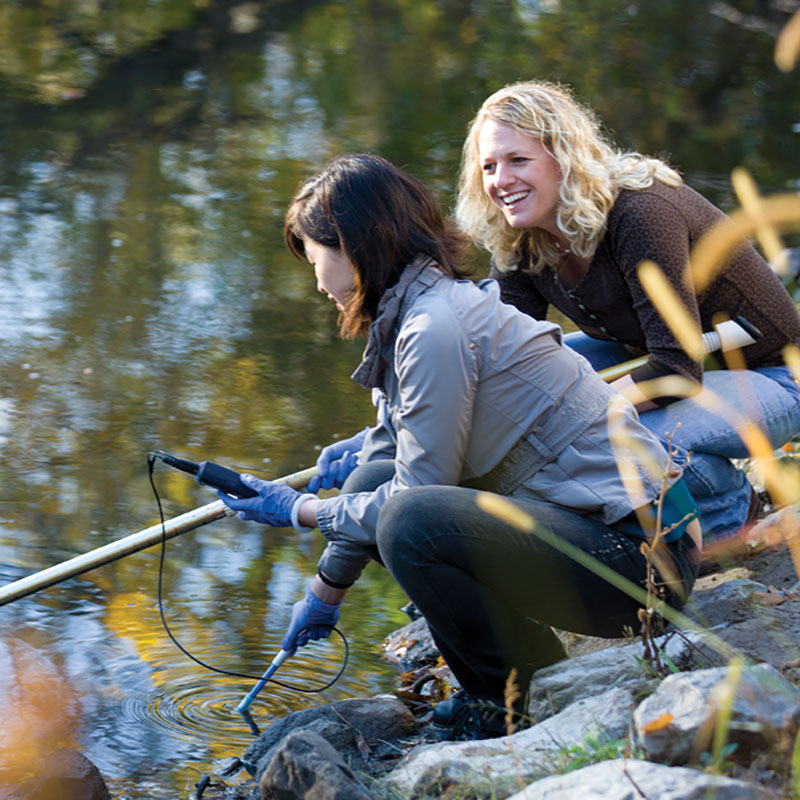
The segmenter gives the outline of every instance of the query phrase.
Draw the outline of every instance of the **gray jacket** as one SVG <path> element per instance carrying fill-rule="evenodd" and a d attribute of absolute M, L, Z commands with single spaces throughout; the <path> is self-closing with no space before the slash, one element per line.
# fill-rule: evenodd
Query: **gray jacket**
<path fill-rule="evenodd" d="M 317 513 L 318 527 L 330 542 L 319 564 L 323 572 L 336 582 L 347 583 L 357 578 L 368 558 L 364 546 L 374 544 L 378 512 L 390 496 L 411 486 L 468 484 L 489 473 L 501 474 L 501 493 L 544 500 L 611 523 L 629 514 L 635 507 L 622 484 L 609 435 L 609 402 L 617 397 L 615 423 L 621 427 L 639 458 L 649 461 L 656 469 L 638 468 L 643 491 L 635 506 L 654 500 L 661 486 L 660 470 L 666 469 L 667 455 L 662 443 L 639 423 L 634 406 L 623 400 L 592 370 L 587 361 L 562 344 L 561 329 L 553 323 L 535 320 L 501 301 L 496 281 L 456 281 L 444 275 L 429 258 L 419 257 L 405 269 L 398 283 L 383 295 L 362 361 L 352 378 L 371 390 L 379 413 L 362 450 L 362 460 L 395 459 L 395 478 L 372 492 L 345 494 L 320 500 Z"/>

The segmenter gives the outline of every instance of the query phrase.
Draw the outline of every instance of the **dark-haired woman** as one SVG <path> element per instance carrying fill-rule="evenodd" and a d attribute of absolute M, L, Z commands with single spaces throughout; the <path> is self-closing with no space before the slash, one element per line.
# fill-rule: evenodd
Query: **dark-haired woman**
<path fill-rule="evenodd" d="M 296 603 L 282 647 L 287 651 L 330 632 L 345 594 L 371 557 L 383 563 L 425 617 L 440 650 L 465 692 L 437 708 L 433 719 L 447 735 L 486 736 L 502 733 L 502 723 L 485 709 L 502 709 L 506 679 L 514 668 L 523 689 L 535 669 L 564 657 L 562 646 L 550 626 L 602 636 L 616 636 L 637 623 L 638 602 L 534 536 L 521 532 L 477 506 L 478 488 L 499 493 L 548 529 L 641 586 L 647 567 L 639 548 L 669 465 L 660 441 L 639 424 L 634 407 L 609 388 L 581 357 L 563 345 L 560 329 L 550 322 L 536 321 L 501 302 L 495 281 L 466 281 L 460 265 L 466 241 L 447 224 L 424 185 L 377 156 L 359 155 L 339 158 L 297 192 L 286 215 L 285 237 L 291 252 L 313 264 L 318 286 L 339 308 L 343 336 L 366 335 L 365 356 L 352 378 L 373 392 L 378 421 L 364 436 L 362 462 L 347 479 L 339 496 L 323 498 L 245 475 L 259 496 L 242 500 L 220 497 L 244 518 L 275 526 L 318 527 L 329 542 L 306 596 Z M 679 608 L 694 583 L 701 541 L 693 502 L 680 479 L 672 473 L 662 504 L 669 529 L 663 548 L 675 567 L 672 579 L 659 578 L 664 600 Z M 637 491 L 625 490 L 616 459 L 625 459 L 636 476 Z"/>

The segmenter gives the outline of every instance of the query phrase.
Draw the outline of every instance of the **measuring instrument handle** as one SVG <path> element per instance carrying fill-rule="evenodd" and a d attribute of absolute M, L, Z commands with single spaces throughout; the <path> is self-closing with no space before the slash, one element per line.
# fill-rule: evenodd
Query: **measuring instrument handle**
<path fill-rule="evenodd" d="M 230 495 L 240 498 L 255 497 L 257 492 L 242 482 L 240 474 L 231 469 L 210 461 L 203 461 L 199 463 L 195 479 L 202 484 L 221 490 Z"/>

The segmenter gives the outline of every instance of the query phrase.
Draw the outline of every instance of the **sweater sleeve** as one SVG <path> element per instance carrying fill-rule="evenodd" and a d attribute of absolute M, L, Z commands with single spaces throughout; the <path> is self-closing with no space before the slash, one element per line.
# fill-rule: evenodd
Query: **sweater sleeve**
<path fill-rule="evenodd" d="M 534 285 L 529 275 L 520 270 L 508 272 L 501 271 L 493 263 L 489 277 L 497 281 L 499 285 L 502 301 L 517 308 L 524 313 L 538 320 L 546 319 L 548 301 L 538 290 Z"/>
<path fill-rule="evenodd" d="M 645 259 L 658 265 L 689 314 L 700 330 L 700 313 L 694 290 L 685 280 L 691 246 L 689 228 L 683 210 L 663 197 L 642 190 L 634 193 L 622 209 L 613 227 L 609 227 L 614 258 L 629 289 L 633 303 L 633 309 L 645 338 L 646 348 L 649 355 L 647 363 L 632 372 L 631 377 L 637 383 L 668 375 L 676 374 L 697 382 L 702 383 L 702 366 L 687 355 L 663 318 L 648 296 L 639 280 L 638 267 Z M 666 405 L 677 397 L 652 398 L 659 405 Z"/>

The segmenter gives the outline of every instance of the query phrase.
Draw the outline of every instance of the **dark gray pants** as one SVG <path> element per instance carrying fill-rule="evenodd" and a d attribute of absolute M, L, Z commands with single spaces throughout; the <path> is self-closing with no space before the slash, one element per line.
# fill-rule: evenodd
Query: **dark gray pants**
<path fill-rule="evenodd" d="M 387 502 L 379 515 L 376 546 L 380 560 L 425 617 L 441 653 L 464 689 L 473 697 L 502 703 L 509 670 L 517 668 L 519 686 L 524 690 L 534 670 L 564 658 L 564 649 L 551 627 L 601 637 L 621 637 L 626 626 L 638 632 L 638 602 L 532 534 L 522 533 L 476 506 L 476 490 L 462 487 L 424 486 L 400 491 Z M 546 503 L 512 498 L 512 502 L 543 526 L 639 585 L 644 586 L 646 562 L 640 551 L 641 539 L 617 531 L 603 523 Z M 688 595 L 697 573 L 696 548 L 690 537 L 685 535 L 667 546 Z M 362 491 L 378 486 L 393 475 L 393 461 L 361 465 L 349 478 L 342 491 Z M 676 608 L 682 607 L 682 597 L 668 590 L 664 599 Z"/>

